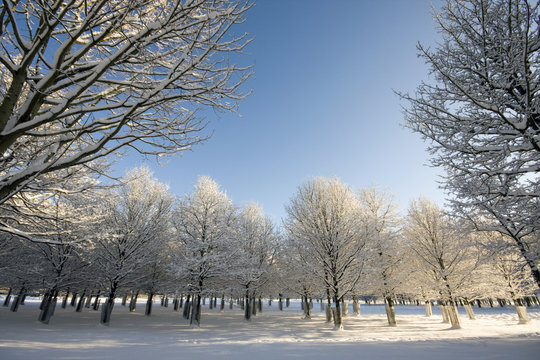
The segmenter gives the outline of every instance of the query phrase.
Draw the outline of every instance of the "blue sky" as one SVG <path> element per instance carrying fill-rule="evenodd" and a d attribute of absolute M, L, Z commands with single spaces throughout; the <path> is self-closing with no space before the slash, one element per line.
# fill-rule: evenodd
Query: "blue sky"
<path fill-rule="evenodd" d="M 332 1 L 298 0 L 259 0 L 248 14 L 246 23 L 235 31 L 248 31 L 254 39 L 242 61 L 253 64 L 255 74 L 244 86 L 254 92 L 239 105 L 240 116 L 207 114 L 213 134 L 212 139 L 162 166 L 133 155 L 117 162 L 116 169 L 120 172 L 144 163 L 150 167 L 160 181 L 168 183 L 173 193 L 180 195 L 190 192 L 199 175 L 208 175 L 218 182 L 237 205 L 252 201 L 258 202 L 278 224 L 285 215 L 284 207 L 301 183 L 315 176 L 337 177 L 356 189 L 375 185 L 396 195 L 397 202 L 405 209 L 411 199 L 423 195 L 442 204 L 444 196 L 438 185 L 440 170 L 428 167 L 428 155 L 419 136 L 402 127 L 403 119 L 400 100 L 393 90 L 413 92 L 420 81 L 427 78 L 428 68 L 416 55 L 416 43 L 434 44 L 438 36 L 432 18 L 430 0 L 340 0 Z"/>

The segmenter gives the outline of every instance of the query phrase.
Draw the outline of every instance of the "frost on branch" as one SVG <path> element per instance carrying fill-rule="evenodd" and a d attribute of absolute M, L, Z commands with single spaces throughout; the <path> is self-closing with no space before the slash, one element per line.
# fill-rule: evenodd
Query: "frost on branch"
<path fill-rule="evenodd" d="M 238 89 L 249 75 L 248 67 L 234 65 L 228 58 L 229 54 L 240 52 L 249 41 L 245 35 L 231 35 L 230 27 L 243 21 L 244 13 L 252 6 L 248 1 L 224 0 L 220 1 L 110 0 L 55 2 L 26 0 L 22 1 L 5 1 L 0 4 L 0 158 L 0 202 L 4 202 L 20 190 L 46 173 L 93 161 L 128 146 L 144 154 L 167 155 L 184 151 L 205 138 L 200 133 L 206 123 L 195 115 L 199 108 L 210 107 L 218 111 L 234 111 L 237 102 L 245 96 Z"/>

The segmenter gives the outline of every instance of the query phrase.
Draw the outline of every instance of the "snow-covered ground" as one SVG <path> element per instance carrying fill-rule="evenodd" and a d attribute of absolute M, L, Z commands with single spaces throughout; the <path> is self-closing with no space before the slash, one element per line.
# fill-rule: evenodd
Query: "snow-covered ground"
<path fill-rule="evenodd" d="M 76 313 L 72 307 L 58 308 L 49 325 L 37 322 L 39 301 L 31 299 L 14 314 L 0 305 L 0 359 L 188 359 L 192 360 L 217 358 L 238 360 L 247 359 L 418 359 L 536 359 L 540 353 L 540 308 L 529 309 L 530 323 L 520 326 L 513 308 L 474 308 L 477 320 L 468 320 L 465 312 L 460 309 L 462 329 L 451 330 L 449 325 L 441 322 L 441 316 L 435 307 L 433 317 L 425 318 L 423 306 L 396 306 L 398 327 L 388 327 L 383 305 L 362 305 L 360 317 L 349 316 L 344 319 L 344 331 L 335 331 L 325 321 L 318 304 L 314 305 L 312 320 L 304 320 L 296 301 L 282 312 L 278 311 L 276 302 L 270 307 L 265 303 L 264 310 L 249 322 L 244 321 L 242 311 L 237 308 L 231 311 L 227 307 L 225 313 L 204 308 L 201 329 L 193 328 L 172 307 L 164 308 L 155 303 L 152 317 L 143 316 L 144 303 L 139 303 L 136 314 L 116 303 L 109 328 L 99 325 L 99 313 L 85 308 L 82 313 Z"/>

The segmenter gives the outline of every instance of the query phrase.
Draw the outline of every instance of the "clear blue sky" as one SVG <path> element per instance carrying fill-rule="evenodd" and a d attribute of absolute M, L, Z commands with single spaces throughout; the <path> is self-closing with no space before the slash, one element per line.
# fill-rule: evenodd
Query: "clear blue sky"
<path fill-rule="evenodd" d="M 255 92 L 240 104 L 239 113 L 243 116 L 225 115 L 218 119 L 211 111 L 207 115 L 214 133 L 210 140 L 162 166 L 133 155 L 117 162 L 116 169 L 120 172 L 144 163 L 153 169 L 158 180 L 170 184 L 171 192 L 180 195 L 190 192 L 199 175 L 208 175 L 218 182 L 237 205 L 256 200 L 278 224 L 285 215 L 284 207 L 301 183 L 315 176 L 336 176 L 356 189 L 376 185 L 395 194 L 398 202 L 405 209 L 411 199 L 423 195 L 442 204 L 444 196 L 437 183 L 441 171 L 428 167 L 428 155 L 419 136 L 402 127 L 403 119 L 400 100 L 392 90 L 413 92 L 420 81 L 427 78 L 428 68 L 416 55 L 416 43 L 433 44 L 438 37 L 432 18 L 430 0 L 347 0 L 325 1 L 303 0 L 259 0 L 248 14 L 247 21 L 237 32 L 246 31 L 255 37 L 243 60 L 254 65 L 255 74 L 245 86 Z"/>

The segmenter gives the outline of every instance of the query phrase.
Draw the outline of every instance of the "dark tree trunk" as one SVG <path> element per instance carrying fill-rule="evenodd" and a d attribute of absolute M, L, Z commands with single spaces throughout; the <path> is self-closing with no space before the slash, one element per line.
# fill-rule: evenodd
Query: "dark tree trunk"
<path fill-rule="evenodd" d="M 44 297 L 42 304 L 43 305 L 39 315 L 38 320 L 39 321 L 45 324 L 49 323 L 51 317 L 53 316 L 57 298 L 58 290 L 54 289 L 49 290 Z"/>
<path fill-rule="evenodd" d="M 286 307 L 288 308 L 290 305 L 290 299 L 288 296 L 286 299 Z"/>
<path fill-rule="evenodd" d="M 78 294 L 75 292 L 74 291 L 70 304 L 71 307 L 75 307 L 76 303 L 77 297 Z"/>
<path fill-rule="evenodd" d="M 198 294 L 192 306 L 192 310 L 191 314 L 190 325 L 195 325 L 200 328 L 200 324 L 201 304 L 201 296 L 202 295 Z"/>
<path fill-rule="evenodd" d="M 98 302 L 100 295 L 100 290 L 97 291 L 99 292 L 97 292 L 93 306 L 93 310 L 96 311 L 98 310 L 99 304 L 99 300 Z"/>
<path fill-rule="evenodd" d="M 26 288 L 22 287 L 21 288 L 18 294 L 15 298 L 10 308 L 10 311 L 15 312 L 17 312 L 18 309 L 20 304 L 22 304 L 22 301 L 24 297 L 25 289 Z"/>
<path fill-rule="evenodd" d="M 224 312 L 225 306 L 225 298 L 224 293 L 221 298 L 220 308 L 220 312 Z"/>
<path fill-rule="evenodd" d="M 395 315 L 394 302 L 391 296 L 386 296 L 385 299 L 385 306 L 387 318 L 389 326 L 396 326 L 397 324 Z"/>
<path fill-rule="evenodd" d="M 64 309 L 65 309 L 67 305 L 68 298 L 70 289 L 68 288 L 66 291 L 65 296 L 63 298 L 61 306 L 63 310 Z"/>
<path fill-rule="evenodd" d="M 82 310 L 86 296 L 87 289 L 85 289 L 80 297 L 76 308 L 76 312 L 82 312 Z"/>
<path fill-rule="evenodd" d="M 85 308 L 90 308 L 91 304 L 91 301 L 93 296 L 93 292 L 94 291 L 90 290 L 89 294 L 85 303 Z"/>
<path fill-rule="evenodd" d="M 155 293 L 151 292 L 148 295 L 148 297 L 145 310 L 145 314 L 146 316 L 150 316 L 152 311 L 153 298 L 154 294 Z M 163 297 L 162 299 L 162 304 L 163 302 Z"/>
<path fill-rule="evenodd" d="M 244 319 L 248 321 L 251 320 L 251 310 L 250 301 L 249 286 L 246 286 L 245 300 L 244 311 Z"/>
<path fill-rule="evenodd" d="M 8 294 L 7 294 L 5 299 L 3 303 L 4 308 L 5 307 L 9 306 L 10 300 L 11 300 L 12 288 L 10 287 L 8 291 Z"/>
<path fill-rule="evenodd" d="M 134 295 L 133 294 L 130 300 L 129 310 L 130 312 L 134 312 L 136 309 L 136 305 L 139 293 L 139 291 L 138 289 Z"/>
<path fill-rule="evenodd" d="M 190 310 L 191 304 L 191 296 L 189 293 L 186 298 L 185 305 L 183 309 L 183 318 L 185 319 L 189 319 Z"/>
<path fill-rule="evenodd" d="M 102 308 L 102 310 L 100 322 L 102 325 L 109 326 L 110 324 L 110 320 L 112 312 L 114 305 L 114 301 L 116 296 L 116 292 L 118 288 L 118 282 L 113 282 L 111 286 L 109 294 Z"/>
<path fill-rule="evenodd" d="M 128 294 L 126 292 L 122 298 L 121 306 L 122 304 L 122 306 L 126 306 Z"/>
<path fill-rule="evenodd" d="M 280 292 L 279 297 L 278 307 L 280 311 L 283 311 L 283 296 Z"/>

